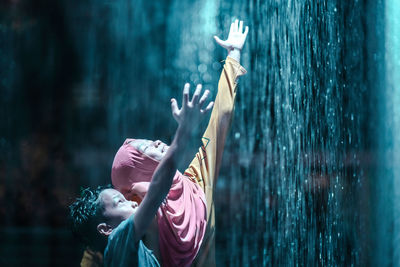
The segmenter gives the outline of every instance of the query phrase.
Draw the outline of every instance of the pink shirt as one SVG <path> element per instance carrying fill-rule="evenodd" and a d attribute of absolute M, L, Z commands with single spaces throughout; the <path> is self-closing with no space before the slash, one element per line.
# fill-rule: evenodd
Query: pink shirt
<path fill-rule="evenodd" d="M 159 229 L 159 245 L 161 253 L 163 266 L 190 266 L 199 251 L 204 235 L 207 223 L 207 216 L 205 194 L 199 185 L 177 170 L 170 190 L 166 198 L 158 210 L 157 214 L 157 218 Z M 128 198 L 135 194 L 135 189 L 138 185 L 147 184 L 142 182 L 150 182 L 153 174 L 159 162 L 141 153 L 128 143 L 135 139 L 127 139 L 118 151 L 114 159 L 111 176 L 114 187 L 122 193 Z"/>

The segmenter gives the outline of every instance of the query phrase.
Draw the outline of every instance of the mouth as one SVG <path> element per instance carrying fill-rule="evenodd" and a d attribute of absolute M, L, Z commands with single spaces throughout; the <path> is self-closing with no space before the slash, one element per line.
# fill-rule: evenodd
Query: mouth
<path fill-rule="evenodd" d="M 161 149 L 162 153 L 166 152 L 169 147 L 165 144 L 163 144 L 162 151 Z"/>

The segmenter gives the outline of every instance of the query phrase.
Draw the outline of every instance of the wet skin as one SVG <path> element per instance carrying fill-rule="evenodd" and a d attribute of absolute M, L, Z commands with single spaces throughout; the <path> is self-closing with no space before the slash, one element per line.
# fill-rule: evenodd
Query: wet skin
<path fill-rule="evenodd" d="M 154 159 L 160 162 L 165 155 L 169 147 L 169 146 L 159 140 L 154 141 L 145 139 L 136 139 L 129 143 L 139 151 L 149 157 Z"/>
<path fill-rule="evenodd" d="M 138 202 L 126 200 L 126 199 L 119 191 L 109 188 L 111 189 L 106 189 L 101 192 L 99 196 L 99 200 L 102 204 L 104 209 L 103 216 L 107 219 L 107 223 L 113 228 L 117 227 L 121 222 L 129 218 L 133 214 L 135 213 L 138 206 Z"/>

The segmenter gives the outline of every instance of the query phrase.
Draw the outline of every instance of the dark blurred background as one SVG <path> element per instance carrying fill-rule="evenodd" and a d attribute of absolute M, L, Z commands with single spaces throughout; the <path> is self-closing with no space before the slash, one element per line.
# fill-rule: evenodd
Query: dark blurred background
<path fill-rule="evenodd" d="M 399 5 L 394 1 L 286 0 L 282 1 L 172 0 L 158 1 L 104 0 L 58 1 L 1 0 L 0 8 L 0 266 L 78 266 L 84 249 L 69 231 L 67 207 L 84 187 L 110 183 L 110 168 L 115 153 L 126 137 L 157 139 L 170 142 L 177 127 L 170 113 L 170 97 L 180 98 L 184 82 L 201 83 L 215 95 L 226 52 L 214 43 L 212 36 L 227 37 L 230 23 L 237 17 L 251 27 L 242 56 L 242 65 L 250 72 L 240 80 L 234 121 L 228 139 L 216 195 L 217 229 L 217 263 L 223 266 L 396 266 L 400 261 L 398 241 L 400 232 L 398 164 L 400 113 L 397 109 L 399 72 Z"/>

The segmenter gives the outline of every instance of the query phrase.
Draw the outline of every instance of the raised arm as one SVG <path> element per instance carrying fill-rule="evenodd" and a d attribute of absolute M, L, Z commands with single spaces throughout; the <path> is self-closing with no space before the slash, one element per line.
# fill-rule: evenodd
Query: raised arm
<path fill-rule="evenodd" d="M 186 170 L 184 174 L 191 178 L 202 187 L 205 193 L 207 209 L 207 229 L 203 240 L 202 247 L 196 259 L 194 266 L 215 266 L 215 226 L 214 191 L 217 180 L 226 138 L 233 113 L 238 78 L 247 72 L 240 64 L 240 52 L 244 45 L 248 31 L 248 26 L 243 33 L 243 22 L 236 21 L 231 24 L 228 39 L 223 41 L 214 35 L 215 41 L 228 51 L 228 56 L 223 67 L 218 85 L 218 92 L 215 101 L 214 107 L 212 111 L 209 123 L 202 139 L 203 145 L 198 152 Z"/>
<path fill-rule="evenodd" d="M 240 21 L 237 19 L 231 24 L 228 39 L 224 41 L 219 38 L 220 37 L 214 36 L 215 41 L 224 48 L 228 50 L 228 56 L 234 59 L 239 63 L 240 63 L 240 53 L 243 47 L 249 30 L 248 26 L 246 26 L 244 32 L 243 31 L 243 21 L 238 22 Z"/>
<path fill-rule="evenodd" d="M 229 52 L 223 68 L 218 85 L 218 92 L 215 101 L 214 107 L 212 111 L 209 123 L 202 139 L 203 145 L 185 172 L 187 176 L 195 178 L 198 183 L 202 186 L 206 194 L 207 201 L 207 205 L 213 204 L 211 189 L 214 186 L 219 170 L 226 137 L 233 113 L 238 78 L 247 72 L 240 64 L 240 54 L 245 42 L 249 28 L 246 26 L 243 33 L 243 21 L 236 20 L 231 24 L 228 39 L 224 41 L 214 35 L 214 40 Z M 208 207 L 207 211 L 210 213 L 212 209 Z"/>
<path fill-rule="evenodd" d="M 183 92 L 182 108 L 179 110 L 176 99 L 171 99 L 172 114 L 179 125 L 172 142 L 166 154 L 158 166 L 154 174 L 148 191 L 136 213 L 134 222 L 135 228 L 135 241 L 138 241 L 143 236 L 154 217 L 160 205 L 167 195 L 170 189 L 174 175 L 179 165 L 179 162 L 183 160 L 184 151 L 187 147 L 188 142 L 192 136 L 193 132 L 205 116 L 212 108 L 214 102 L 210 102 L 206 108 L 203 107 L 209 93 L 207 89 L 201 97 L 202 86 L 198 85 L 191 101 L 189 101 L 189 94 L 190 84 L 185 84 Z"/>

